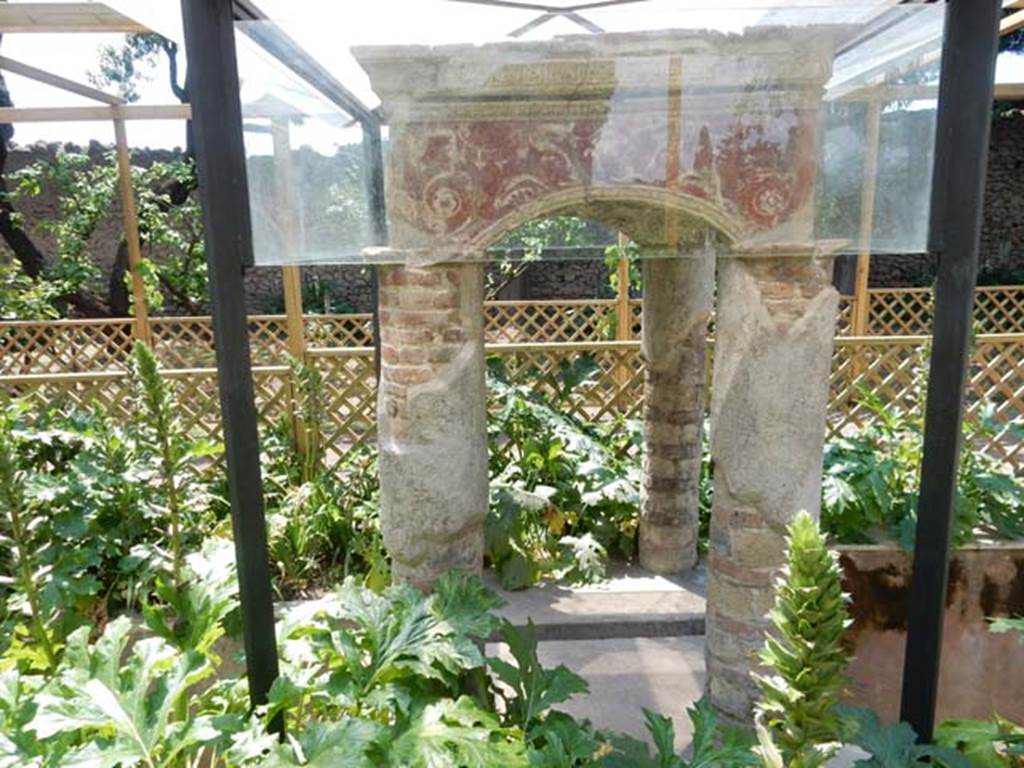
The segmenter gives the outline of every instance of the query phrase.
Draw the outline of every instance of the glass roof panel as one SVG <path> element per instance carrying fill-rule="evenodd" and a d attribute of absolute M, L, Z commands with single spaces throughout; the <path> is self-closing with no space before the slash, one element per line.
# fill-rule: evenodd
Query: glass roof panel
<path fill-rule="evenodd" d="M 312 2 L 257 0 L 269 20 L 239 22 L 240 67 L 258 264 L 486 259 L 489 248 L 522 223 L 547 215 L 578 215 L 600 222 L 646 244 L 642 256 L 680 255 L 687 241 L 713 230 L 724 251 L 798 246 L 836 253 L 905 253 L 925 250 L 943 8 L 941 4 L 899 4 L 885 0 L 742 1 L 635 0 L 627 3 L 513 3 L 458 0 L 377 0 L 349 13 Z M 339 85 L 383 122 L 390 249 L 371 248 L 367 170 L 358 109 L 342 109 L 252 41 L 276 36 L 301 44 L 334 85 Z M 573 248 L 561 248 L 561 258 L 573 258 Z"/>

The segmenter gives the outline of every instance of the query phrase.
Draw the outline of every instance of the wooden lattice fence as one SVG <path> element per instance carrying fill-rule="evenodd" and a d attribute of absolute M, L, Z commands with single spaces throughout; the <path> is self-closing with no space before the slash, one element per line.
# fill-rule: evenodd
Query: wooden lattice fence
<path fill-rule="evenodd" d="M 638 416 L 642 401 L 642 365 L 639 354 L 642 308 L 638 299 L 628 305 L 629 329 L 620 328 L 616 300 L 569 301 L 489 302 L 484 312 L 488 349 L 513 381 L 525 382 L 548 398 L 557 394 L 560 368 L 585 355 L 596 364 L 596 373 L 564 407 L 590 420 Z M 131 406 L 130 365 L 133 323 L 128 319 L 0 322 L 0 388 L 11 394 L 29 394 L 48 402 L 93 403 L 128 416 Z M 871 337 L 849 337 L 853 301 L 844 296 L 840 304 L 832 377 L 832 403 L 828 429 L 833 433 L 864 424 L 874 416 L 861 402 L 864 389 L 906 409 L 917 406 L 922 397 L 932 298 L 927 289 L 871 290 Z M 334 459 L 373 439 L 375 424 L 375 393 L 372 316 L 368 314 L 307 315 L 304 326 L 308 362 L 318 368 L 324 382 L 323 441 Z M 1024 416 L 1024 287 L 979 287 L 975 312 L 977 339 L 970 372 L 969 415 L 977 417 L 984 402 L 1002 422 Z M 152 318 L 154 346 L 162 365 L 178 391 L 181 416 L 191 430 L 215 440 L 219 427 L 213 335 L 209 317 Z M 282 314 L 250 317 L 254 378 L 260 417 L 264 425 L 284 420 L 291 410 L 286 320 Z M 1024 468 L 1024 452 L 1018 442 L 998 435 L 987 448 Z"/>
<path fill-rule="evenodd" d="M 561 367 L 586 355 L 596 366 L 595 374 L 563 406 L 589 420 L 639 416 L 642 400 L 642 364 L 637 341 L 592 341 L 542 344 L 491 344 L 488 352 L 512 382 L 525 383 L 549 399 L 557 395 Z M 904 408 L 918 407 L 923 392 L 928 338 L 922 336 L 890 338 L 837 338 L 833 361 L 829 431 L 833 434 L 867 423 L 873 414 L 859 402 L 862 388 Z M 376 408 L 373 350 L 367 347 L 313 348 L 308 351 L 308 362 L 319 370 L 324 383 L 322 432 L 331 462 L 338 460 L 354 447 L 373 441 Z M 995 334 L 978 337 L 970 369 L 968 413 L 975 418 L 985 402 L 1002 422 L 1024 417 L 1024 334 Z M 132 406 L 132 383 L 124 369 L 104 372 L 15 375 L 0 375 L 0 389 L 14 395 L 31 395 L 44 402 L 98 404 L 128 417 Z M 180 416 L 194 432 L 216 440 L 220 432 L 215 368 L 205 367 L 166 371 L 178 391 Z M 261 423 L 265 427 L 286 420 L 290 406 L 290 371 L 286 365 L 261 365 L 254 368 L 255 389 Z M 978 446 L 1024 469 L 1024 448 L 1019 442 L 997 434 L 986 446 Z"/>

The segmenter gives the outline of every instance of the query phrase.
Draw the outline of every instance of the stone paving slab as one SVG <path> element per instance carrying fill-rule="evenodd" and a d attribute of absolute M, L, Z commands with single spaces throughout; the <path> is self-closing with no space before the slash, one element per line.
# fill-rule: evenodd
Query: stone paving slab
<path fill-rule="evenodd" d="M 682 578 L 653 575 L 636 566 L 619 565 L 613 568 L 610 579 L 600 584 L 574 587 L 547 583 L 527 590 L 511 592 L 499 589 L 491 575 L 487 577 L 507 604 L 498 612 L 516 626 L 524 626 L 530 618 L 536 627 L 538 639 L 545 641 L 564 640 L 597 640 L 617 638 L 649 638 L 703 635 L 706 590 L 702 568 Z"/>
<path fill-rule="evenodd" d="M 676 750 L 681 753 L 688 752 L 692 739 L 692 728 L 685 710 L 702 697 L 705 685 L 704 636 L 689 637 L 559 641 L 541 642 L 538 646 L 538 655 L 543 667 L 550 668 L 563 664 L 588 681 L 590 691 L 556 708 L 582 719 L 587 719 L 598 728 L 615 731 L 650 741 L 644 724 L 643 707 L 672 717 L 676 731 Z M 828 768 L 848 768 L 867 755 L 857 748 L 847 747 L 828 763 Z M 503 644 L 489 644 L 486 652 L 514 663 Z"/>
<path fill-rule="evenodd" d="M 589 719 L 596 727 L 622 732 L 640 738 L 648 739 L 642 711 L 644 707 L 673 717 L 676 727 L 676 744 L 680 752 L 691 743 L 692 733 L 685 710 L 702 696 L 705 684 L 704 663 L 704 637 L 697 636 L 540 642 L 538 655 L 542 665 L 548 668 L 563 664 L 587 680 L 590 687 L 589 694 L 579 696 L 558 708 L 580 718 Z M 512 660 L 502 644 L 492 644 L 487 647 L 488 654 Z"/>

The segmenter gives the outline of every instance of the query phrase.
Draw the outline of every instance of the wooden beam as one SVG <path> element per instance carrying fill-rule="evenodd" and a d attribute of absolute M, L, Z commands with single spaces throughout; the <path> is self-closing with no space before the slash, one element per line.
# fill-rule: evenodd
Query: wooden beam
<path fill-rule="evenodd" d="M 1024 100 L 1024 83 L 997 83 L 994 89 L 995 99 L 1000 100 L 1007 101 Z"/>
<path fill-rule="evenodd" d="M 630 265 L 627 250 L 628 238 L 620 231 L 618 237 L 617 285 L 616 310 L 616 340 L 630 340 L 632 336 L 632 316 L 629 291 L 630 285 Z"/>
<path fill-rule="evenodd" d="M 866 336 L 869 331 L 870 304 L 869 281 L 871 245 L 874 217 L 880 137 L 881 103 L 876 100 L 867 105 L 866 124 L 866 152 L 862 180 L 859 243 L 855 281 L 853 327 L 853 333 L 857 336 Z"/>
<path fill-rule="evenodd" d="M 234 29 L 231 0 L 182 0 L 185 43 L 192 79 L 193 125 L 202 209 L 227 470 L 227 481 L 238 570 L 240 608 L 250 701 L 254 708 L 265 703 L 279 669 L 260 462 L 260 451 L 243 277 L 246 266 L 253 264 L 252 237 Z M 283 718 L 279 715 L 270 724 L 272 730 L 283 731 Z"/>
<path fill-rule="evenodd" d="M 0 56 L 0 69 L 34 80 L 53 87 L 111 105 L 120 105 L 125 103 L 124 99 L 46 71 L 4 56 Z"/>
<path fill-rule="evenodd" d="M 952 532 L 962 434 L 963 405 L 971 345 L 973 307 L 980 237 L 1001 5 L 999 0 L 950 0 L 946 7 L 930 218 L 929 251 L 938 251 L 938 268 L 934 291 L 933 340 L 929 366 L 915 538 L 902 683 L 900 719 L 908 723 L 924 743 L 932 741 L 936 714 Z"/>
<path fill-rule="evenodd" d="M 1024 27 L 1024 9 L 1011 14 L 1003 18 L 1000 23 L 1000 35 L 1004 36 L 1014 32 Z"/>
<path fill-rule="evenodd" d="M 282 283 L 286 320 L 287 347 L 289 355 L 300 363 L 305 363 L 305 345 L 301 282 L 301 269 L 298 265 L 298 242 L 300 235 L 298 217 L 293 215 L 294 195 L 291 162 L 290 127 L 287 118 L 279 117 L 271 122 L 274 160 L 275 202 L 278 232 L 282 250 L 281 257 L 285 264 L 282 268 Z M 289 405 L 294 441 L 297 449 L 308 462 L 310 456 L 307 426 L 304 420 L 300 401 L 301 393 L 296 382 L 291 381 Z"/>
<path fill-rule="evenodd" d="M 0 33 L 143 33 L 151 31 L 147 27 L 100 2 L 2 2 L 0 6 Z"/>
<path fill-rule="evenodd" d="M 119 183 L 129 266 L 132 284 L 133 296 L 134 337 L 152 347 L 153 342 L 141 270 L 142 257 L 140 236 L 125 123 L 121 118 L 113 121 L 114 125 Z"/>
<path fill-rule="evenodd" d="M 126 104 L 106 106 L 17 108 L 9 107 L 0 109 L 0 123 L 41 122 L 106 121 L 113 120 L 162 120 L 191 119 L 191 108 L 188 104 L 170 105 L 147 105 Z"/>

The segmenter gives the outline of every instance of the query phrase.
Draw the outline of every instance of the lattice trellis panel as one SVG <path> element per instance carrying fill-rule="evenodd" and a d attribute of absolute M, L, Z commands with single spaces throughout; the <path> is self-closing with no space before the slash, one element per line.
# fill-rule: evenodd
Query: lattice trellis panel
<path fill-rule="evenodd" d="M 981 333 L 1018 333 L 1024 330 L 1024 286 L 986 286 L 977 288 L 975 297 L 974 318 L 977 330 Z"/>
<path fill-rule="evenodd" d="M 348 452 L 372 440 L 376 432 L 376 381 L 373 350 L 348 350 L 340 354 L 336 351 L 321 350 L 309 352 L 309 362 L 316 367 L 323 383 L 322 397 L 323 401 L 322 441 L 326 454 L 325 459 L 329 466 L 333 466 L 343 459 Z"/>
<path fill-rule="evenodd" d="M 853 306 L 853 297 L 840 295 L 837 314 L 836 333 L 837 337 L 852 334 Z"/>
<path fill-rule="evenodd" d="M 892 404 L 906 411 L 917 407 L 924 390 L 925 374 L 922 339 L 894 343 L 884 339 L 869 342 L 838 339 L 835 346 L 831 376 L 829 430 L 831 434 L 840 433 L 851 427 L 861 427 L 875 418 L 873 412 L 862 403 L 862 393 L 866 391 L 875 394 L 884 402 Z"/>
<path fill-rule="evenodd" d="M 209 318 L 197 317 L 184 317 L 180 318 L 154 318 L 151 324 L 154 350 L 162 366 L 171 369 L 212 367 L 215 363 L 215 359 L 212 324 Z"/>
<path fill-rule="evenodd" d="M 0 373 L 8 374 L 84 372 L 123 369 L 133 344 L 131 320 L 102 320 L 96 321 L 0 322 Z"/>
<path fill-rule="evenodd" d="M 305 333 L 307 345 L 311 347 L 326 348 L 369 347 L 373 345 L 373 332 L 372 313 L 352 313 L 354 314 L 305 315 Z"/>
<path fill-rule="evenodd" d="M 108 374 L 57 375 L 53 376 L 39 375 L 20 377 L 3 377 L 0 381 L 0 392 L 9 397 L 26 397 L 37 403 L 39 407 L 80 408 L 99 407 L 109 412 L 116 418 L 129 419 L 131 415 L 131 390 L 126 385 L 126 375 L 122 373 L 106 373 Z"/>
<path fill-rule="evenodd" d="M 991 414 L 997 422 L 1007 423 L 1014 420 L 1024 420 L 1024 335 L 1017 334 L 1012 336 L 983 338 L 977 342 L 969 371 L 968 417 L 979 418 L 983 407 L 992 409 Z M 1024 465 L 1024 445 L 1020 442 L 1019 435 L 1009 435 L 1005 430 L 992 438 L 986 449 L 1019 466 Z"/>
<path fill-rule="evenodd" d="M 641 413 L 643 388 L 638 342 L 488 345 L 488 354 L 502 358 L 507 373 L 513 382 L 527 382 L 547 399 L 557 396 L 561 366 L 585 356 L 596 364 L 598 372 L 564 406 L 581 418 L 596 421 L 618 416 L 637 417 Z M 837 339 L 833 361 L 829 431 L 833 434 L 867 423 L 875 415 L 860 403 L 862 389 L 875 393 L 884 401 L 909 409 L 919 407 L 924 391 L 926 337 L 890 339 Z M 323 442 L 331 465 L 339 461 L 352 449 L 372 441 L 375 433 L 375 385 L 372 350 L 364 348 L 310 349 L 308 359 L 320 371 L 324 386 Z M 998 421 L 1024 418 L 1024 334 L 979 336 L 970 369 L 968 415 L 977 417 L 982 403 L 991 404 Z M 132 417 L 133 386 L 125 371 L 0 376 L 0 390 L 14 396 L 31 395 L 45 404 L 99 405 L 127 419 Z M 218 441 L 221 435 L 215 368 L 168 371 L 178 397 L 179 416 L 191 432 Z M 291 413 L 290 373 L 285 365 L 255 367 L 254 380 L 259 417 L 263 426 L 279 423 Z M 1024 451 L 1018 438 L 1005 434 L 996 436 L 989 445 L 977 446 L 1024 467 Z M 267 324 L 258 330 L 269 338 L 280 331 L 280 325 Z"/>
<path fill-rule="evenodd" d="M 560 402 L 560 406 L 583 420 L 598 421 L 611 417 L 639 417 L 642 401 L 643 387 L 642 368 L 637 344 L 628 342 L 610 342 L 584 345 L 516 345 L 509 347 L 493 347 L 488 352 L 502 361 L 505 374 L 512 383 L 529 383 L 534 391 L 552 402 L 559 401 L 561 368 L 585 357 L 596 365 L 595 375 L 579 387 L 572 397 Z"/>
<path fill-rule="evenodd" d="M 485 307 L 485 339 L 493 343 L 525 343 L 540 342 L 561 343 L 581 341 L 595 341 L 613 338 L 614 330 L 615 302 L 606 300 L 572 302 L 489 302 Z"/>
<path fill-rule="evenodd" d="M 932 297 L 930 289 L 872 289 L 869 294 L 870 301 L 869 330 L 870 335 L 891 336 L 906 336 L 922 335 L 930 333 L 932 321 Z"/>

